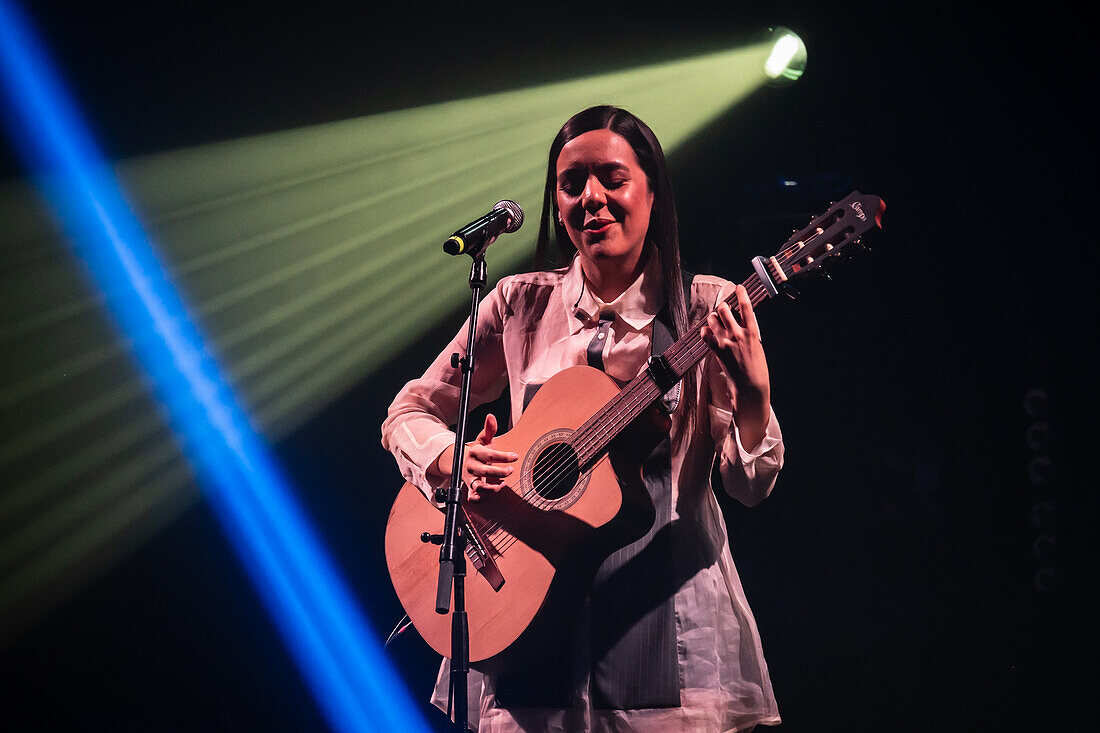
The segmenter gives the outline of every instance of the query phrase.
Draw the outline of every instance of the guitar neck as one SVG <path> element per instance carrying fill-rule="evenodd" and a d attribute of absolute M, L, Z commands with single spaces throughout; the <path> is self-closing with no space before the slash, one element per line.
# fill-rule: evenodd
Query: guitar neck
<path fill-rule="evenodd" d="M 664 392 L 650 371 L 646 368 L 591 418 L 575 431 L 570 441 L 580 460 L 581 465 L 588 465 L 602 455 L 610 443 L 622 430 L 660 398 Z M 699 333 L 704 320 L 700 320 L 689 328 L 663 355 L 671 382 L 677 382 L 701 361 L 709 349 Z M 759 276 L 754 273 L 743 284 L 754 307 L 769 296 Z M 735 292 L 724 301 L 739 315 L 739 308 Z"/>

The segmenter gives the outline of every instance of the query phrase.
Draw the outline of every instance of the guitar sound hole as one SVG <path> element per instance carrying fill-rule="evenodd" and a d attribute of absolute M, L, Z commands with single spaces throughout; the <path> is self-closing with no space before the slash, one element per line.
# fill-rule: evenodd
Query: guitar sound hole
<path fill-rule="evenodd" d="M 578 459 L 575 452 L 568 443 L 557 443 L 546 447 L 538 456 L 532 474 L 533 487 L 542 499 L 552 501 L 565 497 L 574 487 L 579 479 Z"/>

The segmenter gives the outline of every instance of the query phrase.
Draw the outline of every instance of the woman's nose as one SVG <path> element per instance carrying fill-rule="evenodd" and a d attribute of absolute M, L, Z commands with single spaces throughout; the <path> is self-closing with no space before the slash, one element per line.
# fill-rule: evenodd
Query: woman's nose
<path fill-rule="evenodd" d="M 606 193 L 603 187 L 595 176 L 590 176 L 585 186 L 582 196 L 582 207 L 587 210 L 594 211 L 603 207 L 606 203 Z"/>

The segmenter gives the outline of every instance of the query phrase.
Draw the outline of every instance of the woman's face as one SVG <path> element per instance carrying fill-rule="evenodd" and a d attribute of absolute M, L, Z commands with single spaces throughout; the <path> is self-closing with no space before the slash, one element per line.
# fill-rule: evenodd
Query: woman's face
<path fill-rule="evenodd" d="M 611 258 L 633 267 L 640 258 L 649 224 L 654 197 L 645 174 L 630 144 L 621 136 L 609 130 L 601 129 L 584 133 L 570 141 L 562 148 L 556 163 L 556 202 L 563 224 L 580 256 L 598 266 Z"/>

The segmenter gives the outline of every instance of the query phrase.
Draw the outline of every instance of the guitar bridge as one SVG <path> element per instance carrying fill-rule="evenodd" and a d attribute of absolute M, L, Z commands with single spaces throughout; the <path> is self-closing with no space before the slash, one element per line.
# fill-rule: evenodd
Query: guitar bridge
<path fill-rule="evenodd" d="M 465 517 L 464 526 L 466 530 L 467 541 L 465 551 L 472 565 L 485 579 L 495 591 L 499 591 L 505 580 L 493 558 L 484 539 L 474 524 L 473 520 L 464 511 Z"/>

